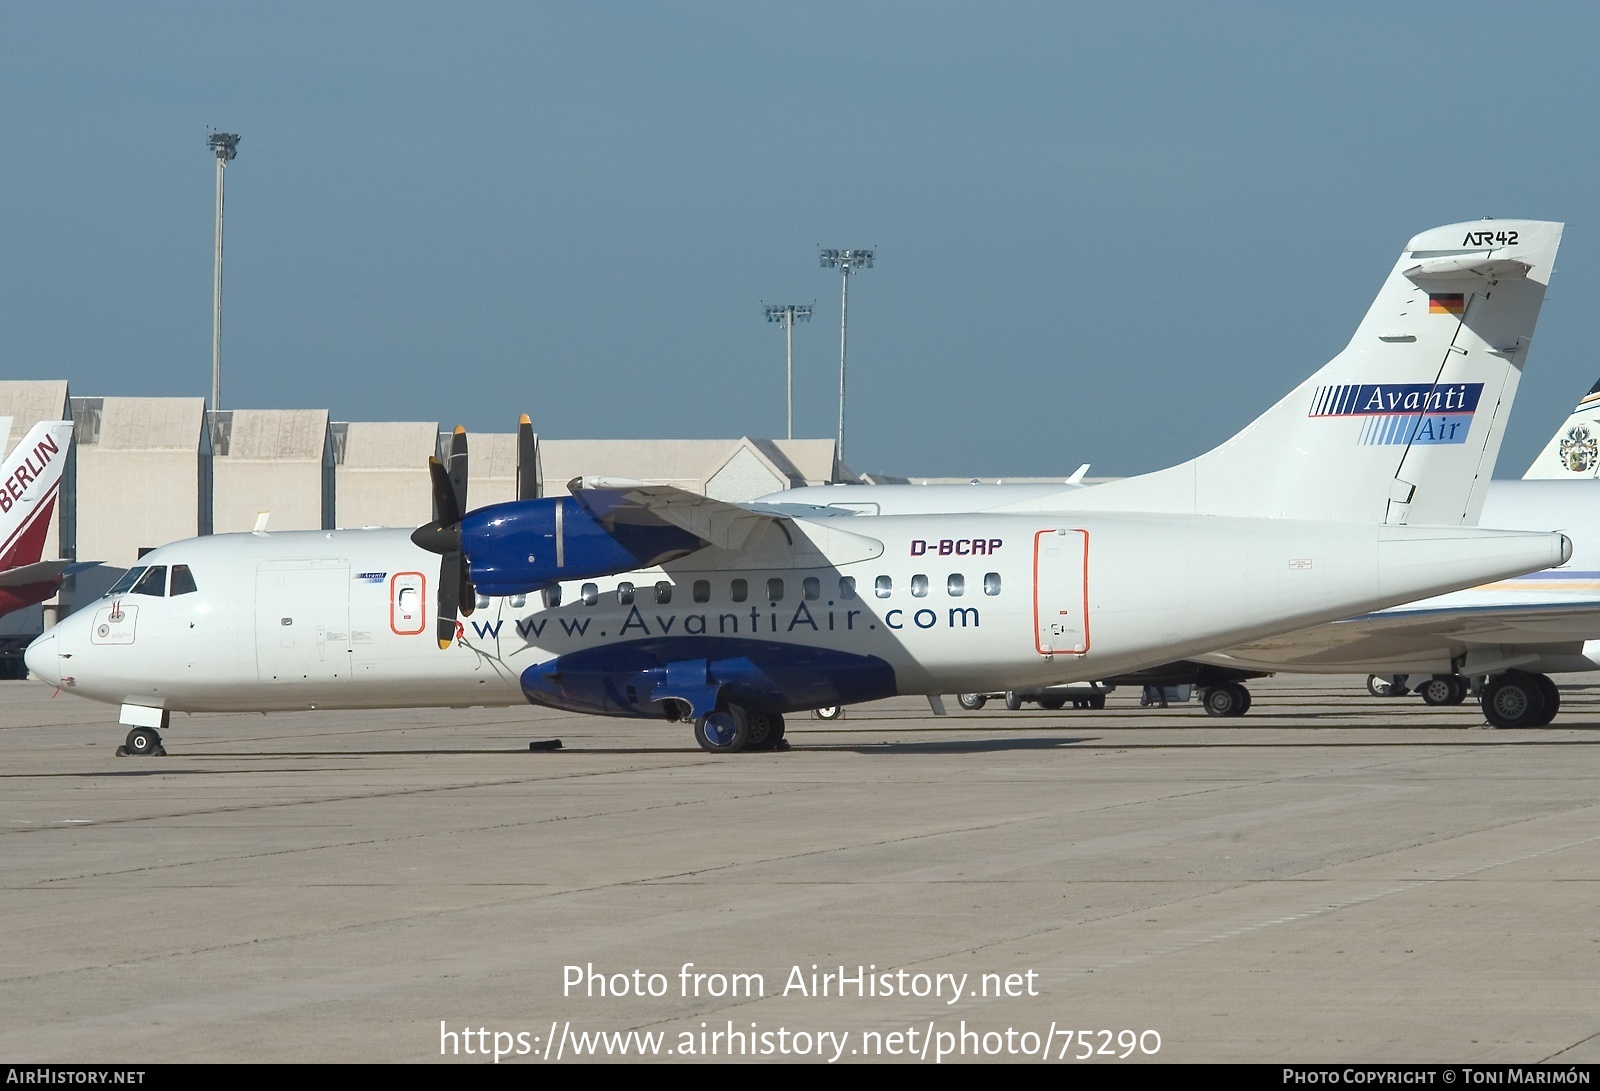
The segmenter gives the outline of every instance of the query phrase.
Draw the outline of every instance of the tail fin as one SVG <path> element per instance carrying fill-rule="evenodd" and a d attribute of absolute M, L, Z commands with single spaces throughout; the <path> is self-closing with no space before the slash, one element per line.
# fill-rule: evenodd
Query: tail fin
<path fill-rule="evenodd" d="M 1338 356 L 1234 437 L 1212 451 L 1180 466 L 1070 494 L 1071 508 L 1271 517 L 1370 523 L 1448 525 L 1477 522 L 1561 237 L 1563 224 L 1507 219 L 1450 225 L 1425 232 L 1410 240 L 1349 344 Z"/>
<path fill-rule="evenodd" d="M 60 480 L 73 434 L 73 423 L 69 421 L 47 421 L 36 424 L 11 452 L 0 467 L 0 571 L 35 563 L 40 560 L 58 495 Z"/>
<path fill-rule="evenodd" d="M 1600 476 L 1600 381 L 1597 381 L 1551 438 L 1547 445 L 1523 475 L 1523 479 L 1585 479 Z"/>

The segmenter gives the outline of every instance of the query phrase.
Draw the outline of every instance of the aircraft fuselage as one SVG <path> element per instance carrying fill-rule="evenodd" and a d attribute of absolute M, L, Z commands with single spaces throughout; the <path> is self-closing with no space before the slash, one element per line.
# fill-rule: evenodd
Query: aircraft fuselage
<path fill-rule="evenodd" d="M 177 542 L 150 553 L 121 589 L 69 618 L 29 649 L 34 672 L 93 699 L 167 710 L 210 711 L 536 703 L 608 715 L 701 715 L 721 697 L 779 713 L 905 694 L 949 693 L 1096 678 L 1161 663 L 1264 633 L 1335 618 L 1559 560 L 1560 536 L 1173 515 L 1079 515 L 895 516 L 783 521 L 737 552 L 711 547 L 656 568 L 558 584 L 542 593 L 494 598 L 461 622 L 458 641 L 441 650 L 432 627 L 439 558 L 414 546 L 404 529 L 223 535 Z"/>

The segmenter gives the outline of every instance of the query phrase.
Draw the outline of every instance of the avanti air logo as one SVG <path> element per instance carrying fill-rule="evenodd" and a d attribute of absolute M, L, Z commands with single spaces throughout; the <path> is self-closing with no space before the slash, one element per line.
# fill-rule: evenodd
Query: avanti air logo
<path fill-rule="evenodd" d="M 1464 444 L 1482 392 L 1482 383 L 1459 383 L 1440 385 L 1424 384 L 1344 384 L 1316 388 L 1308 417 L 1360 417 L 1364 419 L 1358 443 L 1363 445 L 1408 444 Z"/>

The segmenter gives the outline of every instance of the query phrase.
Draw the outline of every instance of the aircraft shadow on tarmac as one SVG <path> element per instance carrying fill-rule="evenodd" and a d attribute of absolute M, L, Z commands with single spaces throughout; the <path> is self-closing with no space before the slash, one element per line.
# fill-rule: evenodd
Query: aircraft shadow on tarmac
<path fill-rule="evenodd" d="M 1102 740 L 1092 738 L 1008 738 L 908 741 L 904 742 L 888 741 L 876 743 L 810 743 L 801 741 L 793 745 L 793 751 L 828 752 L 847 752 L 868 755 L 987 753 L 994 752 L 1061 749 Z"/>

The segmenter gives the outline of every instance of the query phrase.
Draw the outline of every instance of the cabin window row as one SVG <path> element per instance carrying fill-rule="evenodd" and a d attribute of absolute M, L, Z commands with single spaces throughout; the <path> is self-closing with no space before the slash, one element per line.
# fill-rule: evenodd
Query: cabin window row
<path fill-rule="evenodd" d="M 629 582 L 620 582 L 615 589 L 616 601 L 622 606 L 648 603 L 670 605 L 678 584 L 665 580 L 642 586 Z M 775 578 L 754 581 L 765 593 L 764 600 L 776 603 L 786 598 L 787 586 L 783 578 Z M 752 581 L 737 577 L 729 582 L 729 598 L 736 603 L 749 601 Z M 709 603 L 713 597 L 711 580 L 694 580 L 689 589 L 692 601 L 697 604 Z M 578 589 L 577 602 L 587 606 L 598 606 L 602 593 L 597 583 L 583 583 Z M 805 577 L 800 582 L 801 597 L 808 602 L 822 598 L 822 580 L 817 577 Z M 966 577 L 962 574 L 949 574 L 943 587 L 948 597 L 962 597 L 966 592 Z M 912 598 L 922 598 L 930 595 L 931 579 L 923 573 L 910 578 L 909 589 Z M 873 594 L 880 599 L 891 598 L 894 592 L 894 582 L 892 576 L 877 576 L 872 585 Z M 542 604 L 547 608 L 559 607 L 564 599 L 561 585 L 554 585 L 541 591 Z M 847 601 L 858 597 L 855 577 L 839 577 L 837 598 Z M 982 577 L 981 586 L 983 595 L 996 596 L 1001 592 L 1001 576 L 990 571 Z M 514 608 L 522 604 L 513 600 Z"/>

